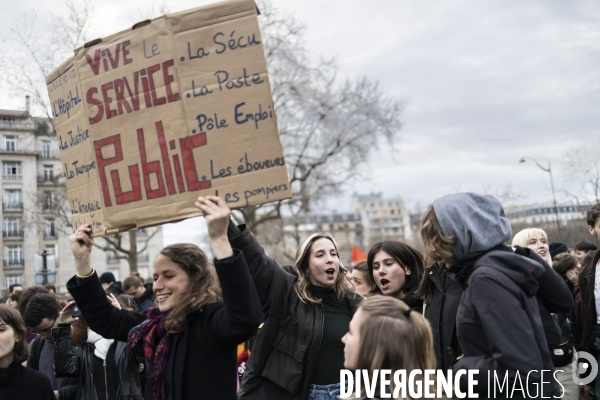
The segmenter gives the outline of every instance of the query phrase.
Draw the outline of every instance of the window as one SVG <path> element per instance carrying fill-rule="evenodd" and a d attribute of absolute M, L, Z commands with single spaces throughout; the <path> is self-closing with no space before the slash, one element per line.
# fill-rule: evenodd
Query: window
<path fill-rule="evenodd" d="M 15 189 L 10 189 L 4 190 L 3 207 L 6 210 L 18 210 L 22 209 L 22 194 L 21 190 Z"/>
<path fill-rule="evenodd" d="M 17 177 L 15 176 L 21 177 L 21 163 L 19 162 L 4 162 L 3 165 L 3 175 L 5 176 L 5 180 L 8 176 L 8 180 L 18 180 L 16 179 L 11 179 L 11 177 Z"/>
<path fill-rule="evenodd" d="M 20 229 L 21 229 L 20 224 L 20 219 L 18 218 L 5 218 L 4 221 L 4 237 L 19 237 L 21 236 Z"/>
<path fill-rule="evenodd" d="M 56 232 L 55 221 L 52 219 L 48 219 L 46 220 L 45 233 L 45 238 L 55 238 L 56 236 Z"/>
<path fill-rule="evenodd" d="M 51 165 L 44 165 L 43 178 L 44 182 L 52 182 L 54 178 L 53 175 L 53 166 Z"/>
<path fill-rule="evenodd" d="M 6 275 L 5 279 L 6 287 L 8 287 L 13 284 L 23 284 L 23 275 L 21 274 L 9 274 L 11 275 Z"/>
<path fill-rule="evenodd" d="M 42 144 L 42 150 L 41 157 L 46 159 L 50 158 L 50 142 L 48 141 L 43 141 Z"/>
<path fill-rule="evenodd" d="M 17 148 L 17 137 L 14 135 L 4 135 L 4 143 L 3 143 L 5 152 L 6 151 L 10 151 L 15 152 Z"/>
<path fill-rule="evenodd" d="M 44 210 L 49 210 L 53 209 L 54 203 L 54 196 L 53 192 L 49 191 L 45 191 L 44 194 L 43 202 L 43 206 Z"/>
<path fill-rule="evenodd" d="M 17 266 L 22 265 L 22 261 L 23 257 L 22 252 L 22 246 L 18 245 L 20 246 L 7 246 L 6 249 L 6 258 L 5 262 L 6 266 Z"/>

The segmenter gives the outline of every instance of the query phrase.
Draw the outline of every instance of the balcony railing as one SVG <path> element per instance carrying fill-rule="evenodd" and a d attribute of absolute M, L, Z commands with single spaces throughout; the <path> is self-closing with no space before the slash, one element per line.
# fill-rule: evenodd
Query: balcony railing
<path fill-rule="evenodd" d="M 146 252 L 137 254 L 137 261 L 140 261 L 145 262 L 149 261 L 149 257 L 148 253 L 144 253 Z"/>
<path fill-rule="evenodd" d="M 43 235 L 43 238 L 46 239 L 56 239 L 57 237 L 57 232 L 55 231 L 45 231 Z"/>
<path fill-rule="evenodd" d="M 19 239 L 23 238 L 24 234 L 24 233 L 22 229 L 18 230 L 14 229 L 8 230 L 4 229 L 6 230 L 3 230 L 3 238 L 6 239 Z"/>
<path fill-rule="evenodd" d="M 3 146 L 0 148 L 0 152 L 9 153 L 13 153 L 27 155 L 33 155 L 37 156 L 41 154 L 40 153 L 39 151 L 25 149 L 21 149 L 10 146 Z"/>
<path fill-rule="evenodd" d="M 58 183 L 60 177 L 56 176 L 38 175 L 37 180 L 38 185 L 54 185 Z"/>
<path fill-rule="evenodd" d="M 43 209 L 44 211 L 48 211 L 57 210 L 58 208 L 58 204 L 54 203 L 50 203 L 44 202 L 43 205 Z"/>
<path fill-rule="evenodd" d="M 22 180 L 22 175 L 20 174 L 3 174 L 2 179 L 3 181 L 8 182 L 21 182 Z"/>
<path fill-rule="evenodd" d="M 25 259 L 22 258 L 18 259 L 5 259 L 3 260 L 3 264 L 4 268 L 20 268 L 24 267 L 24 260 Z"/>
<path fill-rule="evenodd" d="M 36 128 L 36 126 L 34 122 L 29 120 L 18 120 L 10 121 L 2 120 L 4 121 L 0 121 L 0 128 L 17 129 L 25 129 L 32 130 Z"/>
<path fill-rule="evenodd" d="M 3 210 L 8 211 L 19 211 L 23 210 L 23 203 L 21 202 L 16 202 L 10 201 L 12 202 L 3 202 L 2 205 Z"/>

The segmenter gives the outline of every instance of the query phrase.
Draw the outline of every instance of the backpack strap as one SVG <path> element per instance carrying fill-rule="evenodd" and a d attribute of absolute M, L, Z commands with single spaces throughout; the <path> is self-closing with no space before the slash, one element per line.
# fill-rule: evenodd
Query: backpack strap
<path fill-rule="evenodd" d="M 45 340 L 39 335 L 37 335 L 33 342 L 30 359 L 31 361 L 29 367 L 39 372 L 39 362 L 41 354 L 44 344 Z"/>

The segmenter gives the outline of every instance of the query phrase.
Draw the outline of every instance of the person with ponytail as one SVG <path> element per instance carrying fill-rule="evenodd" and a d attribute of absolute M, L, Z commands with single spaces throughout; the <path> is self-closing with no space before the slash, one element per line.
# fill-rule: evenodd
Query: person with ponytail
<path fill-rule="evenodd" d="M 153 289 L 159 307 L 149 309 L 146 317 L 136 312 L 113 307 L 107 298 L 96 273 L 90 264 L 90 255 L 93 242 L 90 225 L 81 226 L 70 238 L 72 252 L 75 258 L 76 276 L 68 281 L 67 288 L 74 298 L 90 328 L 104 338 L 127 342 L 130 347 L 143 343 L 147 376 L 152 385 L 152 400 L 211 400 L 215 399 L 235 400 L 237 385 L 237 346 L 255 334 L 262 318 L 259 300 L 242 253 L 231 248 L 226 233 L 230 212 L 221 198 L 211 196 L 210 200 L 201 197 L 195 205 L 203 211 L 214 256 L 214 267 L 210 265 L 204 252 L 193 244 L 183 243 L 166 246 L 154 260 Z"/>

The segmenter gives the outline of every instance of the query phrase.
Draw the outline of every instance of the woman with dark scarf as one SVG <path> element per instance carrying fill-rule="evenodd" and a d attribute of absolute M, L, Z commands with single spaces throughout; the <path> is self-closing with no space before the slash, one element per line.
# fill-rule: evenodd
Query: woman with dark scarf
<path fill-rule="evenodd" d="M 93 242 L 90 225 L 80 227 L 70 238 L 72 252 L 75 256 L 76 274 L 66 285 L 81 310 L 91 329 L 107 339 L 127 341 L 132 347 L 141 342 L 144 348 L 147 376 L 152 384 L 154 400 L 214 399 L 235 400 L 237 376 L 237 346 L 255 334 L 261 319 L 261 307 L 242 252 L 232 250 L 227 238 L 227 229 L 230 213 L 223 200 L 215 196 L 209 199 L 201 198 L 196 204 L 204 213 L 215 260 L 213 268 L 204 253 L 196 245 L 183 243 L 171 245 L 163 249 L 154 261 L 153 288 L 159 306 L 149 310 L 146 318 L 133 311 L 117 309 L 110 304 L 94 270 L 90 265 L 90 253 Z"/>
<path fill-rule="evenodd" d="M 16 310 L 6 304 L 0 304 L 0 399 L 5 400 L 55 400 L 56 398 L 49 379 L 46 375 L 32 369 L 23 367 L 22 363 L 28 359 L 29 353 L 29 348 L 26 341 L 25 326 L 21 316 Z"/>
<path fill-rule="evenodd" d="M 479 378 L 475 390 L 482 398 L 492 394 L 497 398 L 538 398 L 561 394 L 560 389 L 553 377 L 553 366 L 546 340 L 536 296 L 547 297 L 561 297 L 563 292 L 570 296 L 564 281 L 551 268 L 547 268 L 537 259 L 520 255 L 504 244 L 511 238 L 510 224 L 500 203 L 493 196 L 484 196 L 472 193 L 458 193 L 437 198 L 422 217 L 423 225 L 422 236 L 427 257 L 446 265 L 464 289 L 458 308 L 456 322 L 457 339 L 462 354 L 452 366 L 454 372 L 464 369 L 479 369 Z M 502 381 L 507 376 L 508 384 L 501 388 L 493 385 L 495 375 Z M 467 390 L 467 382 L 464 378 L 460 383 L 461 389 Z M 523 391 L 514 391 L 515 383 L 518 388 L 521 381 Z M 488 373 L 491 378 L 489 382 L 492 386 L 488 387 Z"/>

